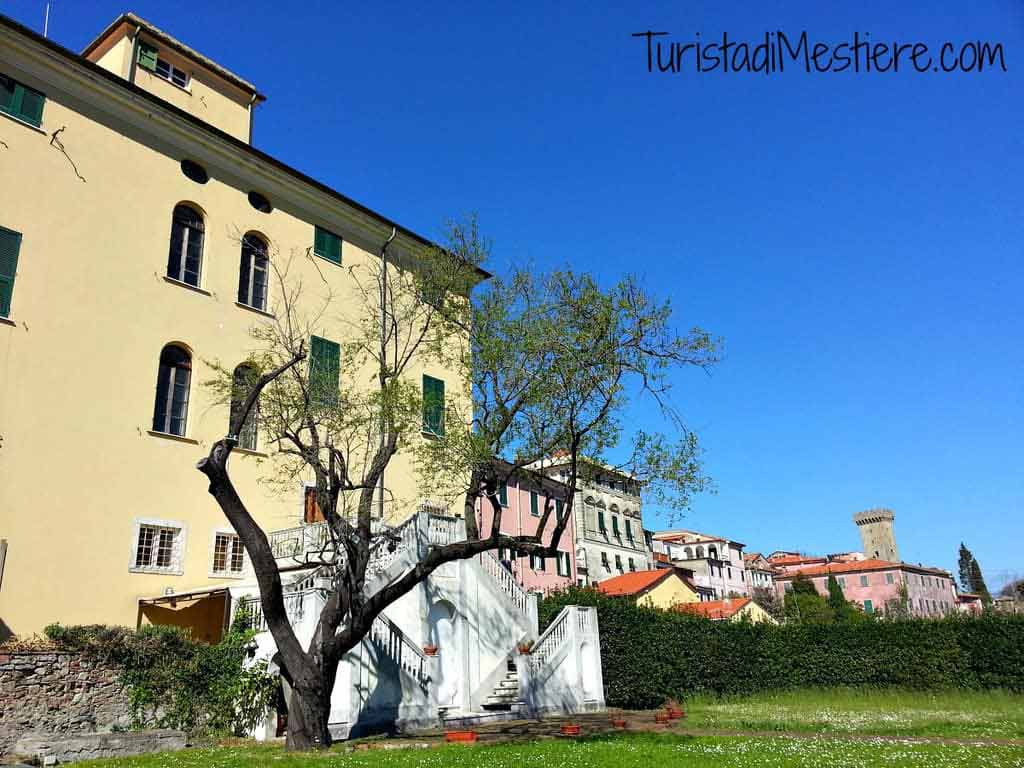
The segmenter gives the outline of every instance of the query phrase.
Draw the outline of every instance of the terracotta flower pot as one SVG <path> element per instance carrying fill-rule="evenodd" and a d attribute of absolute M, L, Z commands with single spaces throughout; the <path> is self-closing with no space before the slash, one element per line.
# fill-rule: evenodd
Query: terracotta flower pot
<path fill-rule="evenodd" d="M 684 717 L 685 713 L 680 709 L 672 707 L 667 708 L 667 714 L 670 719 L 679 719 Z"/>
<path fill-rule="evenodd" d="M 560 733 L 565 736 L 579 736 L 581 732 L 581 726 L 577 724 L 563 724 L 560 729 Z"/>
<path fill-rule="evenodd" d="M 438 651 L 438 646 L 434 645 L 425 645 L 423 648 L 424 654 L 432 657 L 437 655 Z"/>
<path fill-rule="evenodd" d="M 611 725 L 616 728 L 626 728 L 626 719 L 618 719 L 614 718 L 610 720 Z"/>
<path fill-rule="evenodd" d="M 532 646 L 525 644 L 520 644 L 518 648 L 519 653 L 523 655 L 528 655 L 531 651 Z"/>
<path fill-rule="evenodd" d="M 667 724 L 669 721 L 669 715 L 663 712 L 659 712 L 655 714 L 655 722 L 661 724 Z"/>
<path fill-rule="evenodd" d="M 454 731 L 445 731 L 445 738 L 446 742 L 455 743 L 469 743 L 476 742 L 478 737 L 477 733 L 472 730 L 458 730 Z"/>

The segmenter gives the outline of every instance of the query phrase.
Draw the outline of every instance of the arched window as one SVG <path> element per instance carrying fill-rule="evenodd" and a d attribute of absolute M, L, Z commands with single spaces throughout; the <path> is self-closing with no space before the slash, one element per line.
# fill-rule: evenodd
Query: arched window
<path fill-rule="evenodd" d="M 268 248 L 267 243 L 260 235 L 250 232 L 245 235 L 242 240 L 238 293 L 238 302 L 257 309 L 265 311 L 268 276 Z"/>
<path fill-rule="evenodd" d="M 712 545 L 708 549 L 708 556 L 713 559 L 718 559 L 718 555 L 716 547 Z"/>
<path fill-rule="evenodd" d="M 689 560 L 693 559 L 693 552 L 691 548 L 687 546 L 684 550 L 685 554 L 685 559 Z"/>
<path fill-rule="evenodd" d="M 204 226 L 201 214 L 189 205 L 179 203 L 173 211 L 169 253 L 167 268 L 167 277 L 198 288 L 200 279 L 204 233 Z"/>
<path fill-rule="evenodd" d="M 233 387 L 230 413 L 232 422 L 235 416 L 242 408 L 245 400 L 256 379 L 256 370 L 251 366 L 243 363 L 236 368 L 233 373 Z M 244 423 L 238 436 L 238 447 L 249 450 L 256 450 L 257 441 L 259 403 L 257 401 Z"/>
<path fill-rule="evenodd" d="M 169 344 L 163 348 L 160 357 L 153 422 L 153 431 L 180 436 L 185 436 L 191 368 L 191 358 L 189 352 L 177 345 Z"/>
<path fill-rule="evenodd" d="M 698 545 L 696 548 L 696 555 L 697 559 L 703 559 L 704 557 L 704 549 L 702 546 Z"/>

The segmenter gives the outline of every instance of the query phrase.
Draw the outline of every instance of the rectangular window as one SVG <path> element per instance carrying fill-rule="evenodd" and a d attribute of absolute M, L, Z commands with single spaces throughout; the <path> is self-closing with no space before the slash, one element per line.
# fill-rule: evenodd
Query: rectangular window
<path fill-rule="evenodd" d="M 178 558 L 177 546 L 180 529 L 172 527 L 152 524 L 142 524 L 138 526 L 133 565 L 134 569 L 171 572 L 178 570 Z"/>
<path fill-rule="evenodd" d="M 631 556 L 629 559 L 628 557 L 628 562 L 629 570 L 632 572 L 636 571 L 636 568 L 634 560 Z"/>
<path fill-rule="evenodd" d="M 603 567 L 606 571 L 610 571 L 610 566 L 607 552 L 601 552 L 601 562 Z"/>
<path fill-rule="evenodd" d="M 631 522 L 628 518 L 625 522 L 626 538 L 631 544 L 634 540 Z"/>
<path fill-rule="evenodd" d="M 545 572 L 545 559 L 544 557 L 531 554 L 530 557 L 530 564 L 532 569 L 537 572 Z"/>
<path fill-rule="evenodd" d="M 0 111 L 1 111 L 36 127 L 40 127 L 45 98 L 44 94 L 29 87 L 5 75 L 0 72 Z"/>
<path fill-rule="evenodd" d="M 616 538 L 620 538 L 621 536 L 619 525 L 619 520 L 617 516 L 613 515 L 612 518 L 612 526 L 613 534 Z"/>
<path fill-rule="evenodd" d="M 155 71 L 158 58 L 158 51 L 156 47 L 144 42 L 139 42 L 137 60 L 138 66 L 149 71 Z"/>
<path fill-rule="evenodd" d="M 605 523 L 605 519 L 603 510 L 598 510 L 598 528 L 601 534 L 607 534 L 607 531 Z"/>
<path fill-rule="evenodd" d="M 616 568 L 620 573 L 623 572 L 623 567 L 620 555 L 616 554 L 615 557 L 615 564 Z"/>
<path fill-rule="evenodd" d="M 338 386 L 340 371 L 340 345 L 332 341 L 313 335 L 310 346 L 310 368 L 309 377 L 310 397 L 315 404 L 322 405 L 336 405 L 338 401 Z"/>
<path fill-rule="evenodd" d="M 240 538 L 234 533 L 217 533 L 215 537 L 212 570 L 214 574 L 223 575 L 238 575 L 243 572 L 244 550 Z"/>
<path fill-rule="evenodd" d="M 189 81 L 189 76 L 185 71 L 175 66 L 166 60 L 158 56 L 155 67 L 153 71 L 158 76 L 182 88 L 186 88 Z"/>
<path fill-rule="evenodd" d="M 9 318 L 22 235 L 17 232 L 0 227 L 0 316 Z"/>
<path fill-rule="evenodd" d="M 506 507 L 508 506 L 508 488 L 507 483 L 501 483 L 498 488 L 498 499 L 501 506 Z"/>
<path fill-rule="evenodd" d="M 555 502 L 556 522 L 561 523 L 564 515 L 564 502 L 560 499 L 556 499 Z"/>
<path fill-rule="evenodd" d="M 866 587 L 869 585 L 868 576 L 864 575 L 863 574 L 860 578 L 860 586 L 862 587 Z"/>
<path fill-rule="evenodd" d="M 538 494 L 534 491 L 530 491 L 530 512 L 532 516 L 538 517 L 539 515 Z"/>
<path fill-rule="evenodd" d="M 873 604 L 871 599 L 865 599 L 864 602 L 864 609 L 866 613 L 873 613 Z"/>
<path fill-rule="evenodd" d="M 891 573 L 886 573 L 886 583 L 890 585 L 894 583 L 894 575 Z"/>
<path fill-rule="evenodd" d="M 342 238 L 318 226 L 315 227 L 314 246 L 314 253 L 319 256 L 332 262 L 339 265 L 342 263 L 341 258 L 341 239 Z"/>
<path fill-rule="evenodd" d="M 846 581 L 845 577 L 839 577 L 837 580 L 840 587 L 845 589 L 846 585 Z"/>
<path fill-rule="evenodd" d="M 444 436 L 445 395 L 445 385 L 443 381 L 424 374 L 422 382 L 423 392 L 423 432 L 440 437 Z"/>
<path fill-rule="evenodd" d="M 558 576 L 570 576 L 570 569 L 569 554 L 566 552 L 558 552 L 556 556 L 556 568 Z"/>

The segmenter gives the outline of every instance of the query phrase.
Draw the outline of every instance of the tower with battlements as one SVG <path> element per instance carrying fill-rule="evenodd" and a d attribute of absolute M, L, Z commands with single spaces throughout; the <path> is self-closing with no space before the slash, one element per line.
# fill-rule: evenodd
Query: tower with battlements
<path fill-rule="evenodd" d="M 861 537 L 863 550 L 866 557 L 893 562 L 900 562 L 898 551 L 893 530 L 894 512 L 886 508 L 875 508 L 854 514 L 853 519 L 859 528 Z"/>

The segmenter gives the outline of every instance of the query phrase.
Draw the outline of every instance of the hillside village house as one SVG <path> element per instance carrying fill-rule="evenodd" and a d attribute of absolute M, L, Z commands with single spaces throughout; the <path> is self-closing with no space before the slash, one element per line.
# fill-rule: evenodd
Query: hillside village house
<path fill-rule="evenodd" d="M 770 562 L 760 553 L 748 553 L 743 556 L 744 565 L 746 570 L 746 580 L 751 590 L 756 589 L 765 589 L 774 590 L 773 584 L 775 571 Z"/>
<path fill-rule="evenodd" d="M 240 367 L 253 349 L 252 326 L 272 321 L 276 288 L 268 278 L 270 259 L 294 257 L 290 275 L 303 283 L 314 306 L 326 290 L 336 299 L 309 340 L 310 362 L 326 378 L 339 378 L 339 348 L 361 300 L 350 269 L 375 264 L 388 241 L 388 259 L 415 270 L 429 240 L 250 146 L 254 113 L 264 97 L 255 86 L 133 14 L 119 16 L 80 56 L 0 15 L 0 136 L 5 184 L 0 185 L 0 418 L 4 442 L 0 499 L 7 547 L 0 591 L 0 631 L 28 636 L 52 622 L 138 625 L 148 621 L 186 625 L 201 638 L 214 642 L 240 605 L 251 608 L 260 654 L 269 658 L 275 649 L 259 613 L 258 593 L 243 550 L 194 464 L 226 432 L 230 408 L 200 384 L 214 375 L 206 361 Z M 539 636 L 535 601 L 488 552 L 478 558 L 447 564 L 384 612 L 363 644 L 344 657 L 331 703 L 331 727 L 337 736 L 489 712 L 597 709 L 603 707 L 597 620 L 593 609 L 569 607 Z M 252 431 L 233 454 L 231 475 L 287 573 L 285 605 L 302 643 L 310 639 L 329 576 L 302 564 L 324 539 L 322 525 L 306 501 L 310 475 L 279 492 L 259 483 L 275 456 L 263 436 Z M 419 487 L 408 454 L 398 455 L 387 472 L 381 527 L 391 527 L 397 544 L 372 556 L 370 591 L 396 577 L 431 546 L 464 536 L 464 523 L 435 505 L 432 490 Z M 409 375 L 435 398 L 457 398 L 468 389 L 455 371 L 424 362 Z M 517 664 L 516 645 L 531 640 L 537 652 Z M 436 657 L 423 654 L 426 644 L 440 648 Z"/>
<path fill-rule="evenodd" d="M 692 583 L 675 569 L 657 569 L 624 574 L 598 583 L 596 588 L 604 594 L 611 596 L 633 598 L 638 606 L 645 606 L 667 610 L 683 604 L 698 603 L 699 597 L 696 589 Z"/>
<path fill-rule="evenodd" d="M 573 504 L 576 580 L 579 586 L 588 586 L 624 573 L 647 570 L 653 567 L 653 559 L 645 537 L 641 508 L 641 484 L 626 473 L 606 466 L 593 466 L 589 477 L 579 479 Z M 568 465 L 562 457 L 555 456 L 537 463 L 530 468 L 563 482 L 568 476 Z"/>
<path fill-rule="evenodd" d="M 498 499 L 502 507 L 501 532 L 513 536 L 536 535 L 546 496 L 553 499 L 553 513 L 547 522 L 543 542 L 550 545 L 556 520 L 566 514 L 572 515 L 571 509 L 567 510 L 565 505 L 566 485 L 543 475 L 521 471 L 498 488 Z M 574 521 L 570 520 L 559 540 L 557 557 L 521 556 L 502 548 L 496 551 L 497 557 L 523 588 L 529 591 L 542 592 L 563 588 L 576 583 L 574 532 Z M 479 530 L 485 534 L 491 530 L 493 515 L 491 503 L 478 498 L 477 507 Z M 506 475 L 512 466 L 501 461 Z"/>
<path fill-rule="evenodd" d="M 719 600 L 676 605 L 675 610 L 715 621 L 724 621 L 760 623 L 764 622 L 774 624 L 779 623 L 750 597 L 742 598 L 727 598 Z"/>
<path fill-rule="evenodd" d="M 656 532 L 653 538 L 655 551 L 666 554 L 672 563 L 693 570 L 695 583 L 699 586 L 710 588 L 715 599 L 738 595 L 747 596 L 750 590 L 743 557 L 743 544 L 724 538 L 686 530 Z"/>
<path fill-rule="evenodd" d="M 835 576 L 847 600 L 857 603 L 868 613 L 885 613 L 891 604 L 899 600 L 901 587 L 906 586 L 909 610 L 916 617 L 939 617 L 958 610 L 955 584 L 950 574 L 941 569 L 870 559 L 860 561 L 825 563 L 779 574 L 775 578 L 776 590 L 780 597 L 792 589 L 792 581 L 798 574 L 810 579 L 820 594 L 828 596 L 828 575 Z"/>

